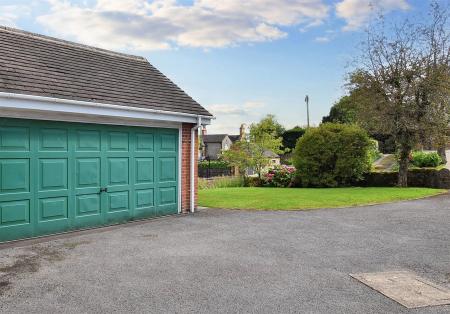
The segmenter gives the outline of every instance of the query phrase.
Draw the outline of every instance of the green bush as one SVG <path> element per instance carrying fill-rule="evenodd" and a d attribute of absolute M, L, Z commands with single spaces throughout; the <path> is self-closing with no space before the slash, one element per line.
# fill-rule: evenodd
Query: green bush
<path fill-rule="evenodd" d="M 411 163 L 415 166 L 420 168 L 427 167 L 436 167 L 442 164 L 442 160 L 438 153 L 436 152 L 428 152 L 416 151 L 418 152 L 413 152 L 411 156 Z"/>
<path fill-rule="evenodd" d="M 230 165 L 225 161 L 217 160 L 213 160 L 211 161 L 202 161 L 198 163 L 199 168 L 200 168 L 209 169 L 207 168 L 214 169 L 226 169 L 230 167 Z"/>
<path fill-rule="evenodd" d="M 316 128 L 309 129 L 306 133 L 298 142 L 294 152 L 294 164 L 297 169 L 298 180 L 303 186 L 324 187 L 332 187 L 349 185 L 355 182 L 363 179 L 363 175 L 370 170 L 371 164 L 370 156 L 369 152 L 372 144 L 366 132 L 356 125 L 325 123 Z"/>
<path fill-rule="evenodd" d="M 216 177 L 207 179 L 205 178 L 199 178 L 198 181 L 198 189 L 201 190 L 217 188 L 241 187 L 245 186 L 244 185 L 244 180 L 242 177 L 236 176 L 225 176 L 223 177 Z"/>

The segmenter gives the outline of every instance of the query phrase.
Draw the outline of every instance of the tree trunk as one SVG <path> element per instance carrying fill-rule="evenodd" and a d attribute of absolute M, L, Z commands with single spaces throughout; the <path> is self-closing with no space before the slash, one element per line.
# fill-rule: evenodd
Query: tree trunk
<path fill-rule="evenodd" d="M 408 169 L 409 161 L 410 149 L 401 149 L 400 154 L 399 163 L 398 184 L 399 187 L 407 187 L 408 185 Z"/>
<path fill-rule="evenodd" d="M 443 164 L 446 164 L 447 162 L 446 153 L 446 149 L 445 145 L 439 145 L 438 149 L 437 151 L 442 160 Z"/>

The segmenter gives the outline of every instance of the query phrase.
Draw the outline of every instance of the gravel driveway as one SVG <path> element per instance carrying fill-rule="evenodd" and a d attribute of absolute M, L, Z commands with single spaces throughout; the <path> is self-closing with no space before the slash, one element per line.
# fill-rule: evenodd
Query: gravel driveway
<path fill-rule="evenodd" d="M 339 209 L 326 209 L 302 212 L 259 212 L 204 209 L 194 215 L 170 217 L 105 231 L 71 236 L 42 243 L 0 249 L 0 312 L 5 313 L 214 313 L 221 312 L 278 313 L 450 313 L 450 306 L 445 306 L 408 310 L 351 278 L 349 273 L 401 270 L 408 270 L 446 287 L 450 287 L 450 196 L 444 195 L 422 200 L 385 205 Z"/>

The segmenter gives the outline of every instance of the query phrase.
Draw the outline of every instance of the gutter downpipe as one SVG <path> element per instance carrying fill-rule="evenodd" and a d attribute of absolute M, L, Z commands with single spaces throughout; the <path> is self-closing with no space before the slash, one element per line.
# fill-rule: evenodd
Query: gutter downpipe
<path fill-rule="evenodd" d="M 195 131 L 199 129 L 201 126 L 202 118 L 201 116 L 197 116 L 197 124 L 193 127 L 191 129 L 191 148 L 190 169 L 190 212 L 193 213 L 195 212 L 195 186 L 194 188 L 195 182 L 195 160 L 196 156 L 195 151 L 195 146 L 196 141 L 195 136 Z"/>

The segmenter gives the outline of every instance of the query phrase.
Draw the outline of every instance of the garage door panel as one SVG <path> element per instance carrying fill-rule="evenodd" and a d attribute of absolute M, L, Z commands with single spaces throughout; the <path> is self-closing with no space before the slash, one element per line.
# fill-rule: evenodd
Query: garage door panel
<path fill-rule="evenodd" d="M 60 129 L 46 128 L 40 130 L 39 151 L 45 152 L 46 151 L 67 151 L 68 147 L 68 129 Z"/>
<path fill-rule="evenodd" d="M 0 129 L 0 151 L 7 152 L 26 152 L 30 150 L 30 129 L 26 127 L 14 126 L 2 126 Z"/>
<path fill-rule="evenodd" d="M 122 192 L 108 193 L 108 212 L 127 211 L 129 211 L 130 207 L 129 204 L 129 192 L 127 191 L 120 191 Z"/>
<path fill-rule="evenodd" d="M 177 179 L 177 168 L 176 163 L 177 165 L 176 157 L 161 157 L 163 158 L 159 158 L 158 163 L 159 163 L 158 167 L 159 171 L 158 180 L 159 183 L 170 182 L 175 182 Z"/>
<path fill-rule="evenodd" d="M 101 201 L 100 194 L 97 193 L 95 194 L 80 195 L 76 196 L 76 217 L 89 216 L 95 215 L 100 216 L 101 214 Z"/>
<path fill-rule="evenodd" d="M 68 160 L 60 158 L 56 159 L 39 159 L 39 191 L 54 190 L 68 190 Z"/>
<path fill-rule="evenodd" d="M 100 194 L 97 193 L 95 194 L 77 195 L 75 198 L 75 205 L 73 219 L 71 219 L 71 228 L 76 229 L 80 229 L 98 226 L 100 226 L 104 223 L 104 219 L 102 211 L 102 198 Z"/>
<path fill-rule="evenodd" d="M 16 201 L 0 202 L 0 241 L 6 241 L 13 240 L 21 238 L 25 238 L 33 236 L 33 227 L 31 221 L 31 215 L 33 208 L 31 200 L 14 200 Z"/>
<path fill-rule="evenodd" d="M 143 133 L 137 132 L 135 135 L 136 140 L 135 151 L 138 152 L 153 152 L 154 150 L 154 134 L 150 133 Z"/>
<path fill-rule="evenodd" d="M 135 179 L 136 184 L 145 183 L 153 183 L 154 181 L 154 158 L 136 158 L 135 161 Z"/>
<path fill-rule="evenodd" d="M 177 211 L 176 205 L 177 201 L 177 188 L 175 187 L 160 187 L 162 188 L 158 188 L 158 195 L 157 214 L 160 215 L 167 215 L 176 213 Z"/>
<path fill-rule="evenodd" d="M 108 131 L 108 136 L 107 143 L 108 151 L 115 152 L 128 152 L 129 150 L 129 134 L 126 132 L 122 132 L 110 131 L 109 133 Z"/>
<path fill-rule="evenodd" d="M 149 208 L 154 207 L 155 202 L 154 197 L 154 190 L 155 189 L 151 188 L 150 189 L 146 189 L 140 190 L 135 191 L 136 195 L 135 200 L 136 198 L 136 209 L 138 209 Z"/>
<path fill-rule="evenodd" d="M 101 149 L 101 132 L 96 130 L 77 130 L 75 131 L 76 141 L 76 149 L 75 147 L 76 152 L 83 152 L 87 151 L 92 152 L 99 152 Z"/>
<path fill-rule="evenodd" d="M 108 175 L 107 182 L 108 186 L 123 185 L 129 185 L 129 158 L 125 158 L 108 158 Z"/>
<path fill-rule="evenodd" d="M 64 197 L 59 197 L 43 198 L 39 199 L 39 213 L 38 218 L 40 222 L 50 221 L 64 219 L 68 219 L 68 197 L 62 196 Z"/>
<path fill-rule="evenodd" d="M 101 158 L 77 158 L 76 163 L 76 188 L 84 188 L 93 187 L 100 188 L 101 182 Z"/>
<path fill-rule="evenodd" d="M 0 159 L 0 193 L 4 194 L 7 193 L 15 193 L 26 192 L 30 191 L 30 159 Z"/>
<path fill-rule="evenodd" d="M 30 200 L 18 200 L 14 201 L 0 202 L 0 222 L 1 226 L 9 226 L 29 224 L 30 222 Z"/>
<path fill-rule="evenodd" d="M 176 134 L 164 133 L 160 133 L 160 138 L 158 150 L 160 152 L 171 152 L 176 153 L 177 149 L 177 145 L 178 141 L 177 136 Z"/>

